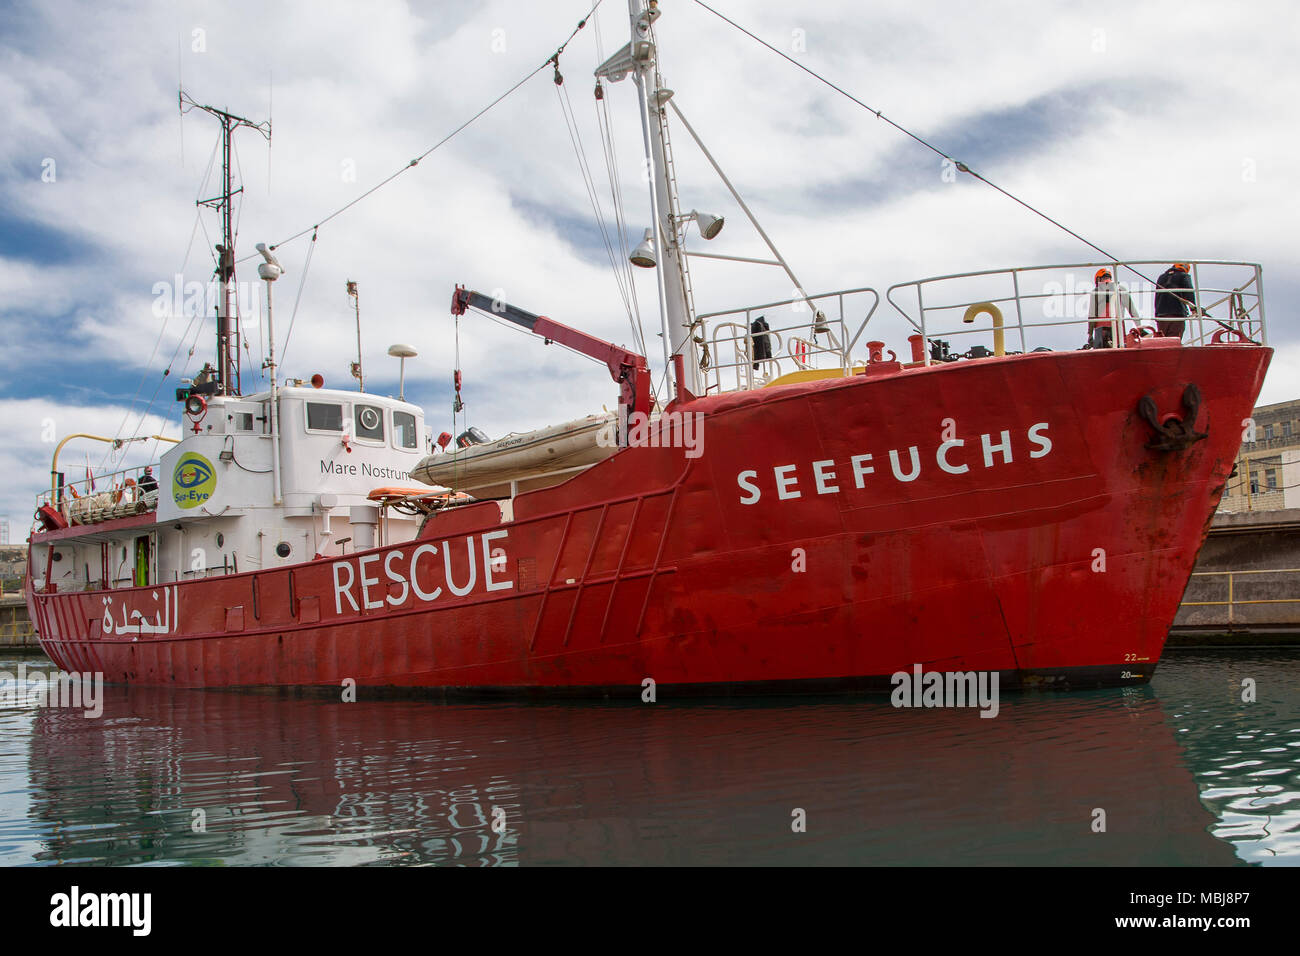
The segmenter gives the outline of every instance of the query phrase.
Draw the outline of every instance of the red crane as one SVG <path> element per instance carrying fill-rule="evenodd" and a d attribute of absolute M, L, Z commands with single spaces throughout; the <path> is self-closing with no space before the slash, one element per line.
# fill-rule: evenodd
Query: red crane
<path fill-rule="evenodd" d="M 605 363 L 620 389 L 619 402 L 623 413 L 628 416 L 636 412 L 649 416 L 652 397 L 650 371 L 645 357 L 543 316 L 539 316 L 458 285 L 454 291 L 451 307 L 452 315 L 461 316 L 469 306 L 502 317 L 545 339 L 547 343 L 557 342 Z"/>

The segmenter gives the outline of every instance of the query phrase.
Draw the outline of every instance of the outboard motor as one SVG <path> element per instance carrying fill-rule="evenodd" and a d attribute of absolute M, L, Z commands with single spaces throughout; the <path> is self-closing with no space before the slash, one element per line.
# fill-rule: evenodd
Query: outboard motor
<path fill-rule="evenodd" d="M 471 427 L 463 432 L 457 437 L 456 441 L 458 448 L 467 448 L 473 445 L 489 443 L 489 439 L 485 433 L 476 427 Z"/>

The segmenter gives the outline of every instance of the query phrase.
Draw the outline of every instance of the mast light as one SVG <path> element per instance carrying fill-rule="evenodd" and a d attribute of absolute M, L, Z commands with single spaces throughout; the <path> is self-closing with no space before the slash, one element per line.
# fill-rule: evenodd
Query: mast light
<path fill-rule="evenodd" d="M 636 266 L 644 268 L 654 268 L 657 264 L 654 246 L 654 238 L 651 229 L 647 228 L 642 241 L 633 251 L 629 257 L 629 261 Z"/>
<path fill-rule="evenodd" d="M 723 217 L 718 217 L 693 210 L 690 215 L 695 221 L 702 237 L 706 240 L 712 240 L 719 234 L 723 227 L 725 221 Z"/>

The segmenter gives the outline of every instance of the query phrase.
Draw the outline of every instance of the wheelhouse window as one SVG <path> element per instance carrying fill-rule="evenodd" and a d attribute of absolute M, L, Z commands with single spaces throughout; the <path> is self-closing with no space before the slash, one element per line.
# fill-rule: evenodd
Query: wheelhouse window
<path fill-rule="evenodd" d="M 384 441 L 384 418 L 382 408 L 368 405 L 357 405 L 354 410 L 355 422 L 355 434 L 357 438 L 363 440 Z"/>
<path fill-rule="evenodd" d="M 418 447 L 418 439 L 415 416 L 409 413 L 394 410 L 393 415 L 394 439 L 396 444 L 401 448 L 414 449 Z"/>
<path fill-rule="evenodd" d="M 307 429 L 336 432 L 341 432 L 343 424 L 343 413 L 342 406 L 338 404 L 308 402 L 306 406 L 307 410 Z"/>

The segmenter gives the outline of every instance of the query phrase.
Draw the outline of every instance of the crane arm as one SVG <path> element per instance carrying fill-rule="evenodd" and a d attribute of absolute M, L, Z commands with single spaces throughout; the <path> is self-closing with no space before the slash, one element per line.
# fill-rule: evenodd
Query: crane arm
<path fill-rule="evenodd" d="M 467 308 L 473 307 L 508 320 L 545 339 L 548 343 L 554 341 L 600 361 L 606 365 L 613 379 L 620 387 L 620 402 L 628 414 L 639 411 L 648 416 L 650 410 L 651 380 L 647 361 L 645 357 L 541 315 L 537 315 L 458 285 L 454 291 L 451 309 L 453 315 L 463 315 Z"/>

